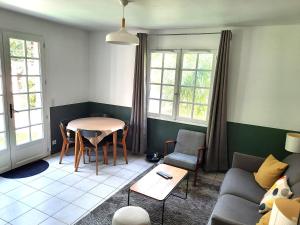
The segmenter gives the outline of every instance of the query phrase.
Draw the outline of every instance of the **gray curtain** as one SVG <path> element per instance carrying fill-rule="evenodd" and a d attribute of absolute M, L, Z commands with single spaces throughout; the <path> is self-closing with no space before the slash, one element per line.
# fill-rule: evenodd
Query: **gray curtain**
<path fill-rule="evenodd" d="M 221 34 L 219 49 L 218 54 L 215 74 L 212 97 L 208 128 L 207 131 L 207 147 L 205 165 L 205 169 L 208 171 L 226 171 L 229 167 L 228 157 L 227 142 L 227 81 L 228 73 L 229 55 L 230 43 L 232 36 L 231 30 L 223 30 Z"/>
<path fill-rule="evenodd" d="M 139 44 L 136 48 L 135 64 L 134 77 L 133 94 L 132 101 L 132 107 L 130 123 L 129 130 L 129 147 L 133 153 L 145 153 L 147 148 L 147 126 L 146 91 L 146 67 L 147 45 L 147 33 L 138 33 L 137 35 L 139 39 Z"/>

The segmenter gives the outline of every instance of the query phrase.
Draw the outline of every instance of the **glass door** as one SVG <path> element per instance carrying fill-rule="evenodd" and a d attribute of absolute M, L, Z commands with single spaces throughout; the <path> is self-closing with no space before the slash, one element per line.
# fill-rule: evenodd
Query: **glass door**
<path fill-rule="evenodd" d="M 10 141 L 12 168 L 14 168 L 35 160 L 47 154 L 47 150 L 45 130 L 45 115 L 43 101 L 43 89 L 42 56 L 42 40 L 41 38 L 28 35 L 12 33 L 4 33 L 4 50 L 7 93 L 7 97 L 9 116 Z"/>

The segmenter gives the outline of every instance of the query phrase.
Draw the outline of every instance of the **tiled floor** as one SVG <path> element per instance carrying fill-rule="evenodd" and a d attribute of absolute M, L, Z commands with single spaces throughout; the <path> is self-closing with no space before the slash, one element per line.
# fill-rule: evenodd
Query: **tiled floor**
<path fill-rule="evenodd" d="M 123 158 L 118 158 L 117 165 L 112 165 L 111 155 L 109 165 L 103 165 L 101 161 L 99 168 L 99 176 L 95 175 L 95 163 L 81 164 L 78 172 L 74 172 L 74 158 L 71 154 L 65 157 L 62 164 L 58 164 L 59 158 L 58 154 L 45 159 L 51 164 L 48 169 L 42 173 L 35 176 L 21 179 L 10 179 L 0 178 L 0 225 L 4 224 L 23 225 L 33 225 L 37 224 L 48 225 L 58 225 L 73 224 L 115 193 L 140 174 L 152 166 L 152 164 L 146 162 L 142 156 L 140 157 L 129 155 L 129 164 L 125 164 Z M 122 156 L 121 151 L 118 155 Z"/>

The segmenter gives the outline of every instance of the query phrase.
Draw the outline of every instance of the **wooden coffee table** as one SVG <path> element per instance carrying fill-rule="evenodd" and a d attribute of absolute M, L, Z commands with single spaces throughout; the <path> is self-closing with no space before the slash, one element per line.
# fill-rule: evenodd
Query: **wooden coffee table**
<path fill-rule="evenodd" d="M 187 198 L 188 190 L 188 171 L 183 169 L 172 166 L 165 164 L 160 164 L 153 169 L 144 176 L 129 188 L 128 193 L 128 206 L 130 202 L 130 193 L 133 192 L 138 193 L 156 200 L 163 202 L 162 209 L 162 225 L 164 221 L 164 214 L 165 202 L 171 194 L 180 198 L 185 199 Z M 185 197 L 177 196 L 179 195 L 172 194 L 172 191 L 186 178 L 186 188 Z M 162 171 L 169 174 L 174 178 L 171 179 L 166 179 L 157 174 L 158 171 Z"/>

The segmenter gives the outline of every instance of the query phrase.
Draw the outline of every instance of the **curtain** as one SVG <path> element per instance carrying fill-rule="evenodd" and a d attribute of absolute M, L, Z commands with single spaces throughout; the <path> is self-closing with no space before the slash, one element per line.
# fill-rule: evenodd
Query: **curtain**
<path fill-rule="evenodd" d="M 227 82 L 228 72 L 229 56 L 230 42 L 232 35 L 231 30 L 225 30 L 221 32 L 220 43 L 218 53 L 215 75 L 213 87 L 212 99 L 210 112 L 208 124 L 207 134 L 206 138 L 207 148 L 205 160 L 205 169 L 208 171 L 226 171 L 229 167 L 228 157 L 227 142 Z"/>
<path fill-rule="evenodd" d="M 147 45 L 147 33 L 138 33 L 137 35 L 139 39 L 139 44 L 136 48 L 135 64 L 134 77 L 133 94 L 132 101 L 132 107 L 129 131 L 130 148 L 133 153 L 145 153 L 147 148 L 147 126 L 146 91 L 146 67 Z"/>

